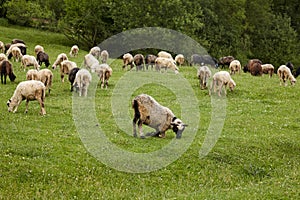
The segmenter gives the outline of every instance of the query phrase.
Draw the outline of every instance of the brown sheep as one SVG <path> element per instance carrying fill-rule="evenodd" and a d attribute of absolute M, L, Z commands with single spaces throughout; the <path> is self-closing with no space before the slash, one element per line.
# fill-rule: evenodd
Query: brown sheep
<path fill-rule="evenodd" d="M 14 81 L 16 77 L 14 73 L 13 74 L 13 69 L 12 65 L 9 61 L 5 60 L 4 59 L 1 63 L 0 61 L 0 65 L 1 81 L 2 85 L 3 83 L 6 84 L 6 78 L 8 74 L 9 78 L 11 81 L 12 82 Z M 4 77 L 4 81 L 3 79 Z"/>
<path fill-rule="evenodd" d="M 262 67 L 262 62 L 260 60 L 256 59 L 251 59 L 253 60 L 249 60 L 247 64 L 244 68 L 244 72 L 250 72 L 251 75 L 256 76 L 261 76 L 263 74 Z"/>

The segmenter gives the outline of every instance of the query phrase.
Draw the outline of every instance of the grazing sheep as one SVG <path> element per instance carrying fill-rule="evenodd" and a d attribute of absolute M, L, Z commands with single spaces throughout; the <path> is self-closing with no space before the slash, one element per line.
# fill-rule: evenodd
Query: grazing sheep
<path fill-rule="evenodd" d="M 172 59 L 160 57 L 158 57 L 155 61 L 156 66 L 156 70 L 159 71 L 161 71 L 161 68 L 165 68 L 165 72 L 168 69 L 174 70 L 175 74 L 178 74 L 179 72 L 179 70 L 177 66 L 176 65 L 175 61 Z"/>
<path fill-rule="evenodd" d="M 241 69 L 241 65 L 240 61 L 236 60 L 234 60 L 230 63 L 229 67 L 230 73 L 231 75 L 237 73 L 241 74 L 240 73 Z"/>
<path fill-rule="evenodd" d="M 277 73 L 280 79 L 280 84 L 281 86 L 283 82 L 285 87 L 286 85 L 287 87 L 287 79 L 289 79 L 292 86 L 294 86 L 296 82 L 296 80 L 294 76 L 292 74 L 290 68 L 289 69 L 286 65 L 282 65 L 278 68 Z"/>
<path fill-rule="evenodd" d="M 40 81 L 34 80 L 29 80 L 21 82 L 20 82 L 16 88 L 12 97 L 8 100 L 7 104 L 8 108 L 8 111 L 11 112 L 15 113 L 16 112 L 18 107 L 22 101 L 26 99 L 26 108 L 25 113 L 29 112 L 28 111 L 28 105 L 29 101 L 37 100 L 39 102 L 41 109 L 41 114 L 45 116 L 46 112 L 44 107 L 45 95 L 45 88 L 44 84 Z"/>
<path fill-rule="evenodd" d="M 68 60 L 68 58 L 66 54 L 64 53 L 62 53 L 58 55 L 56 60 L 52 66 L 53 69 L 56 69 L 58 65 L 61 65 L 61 62 L 65 61 L 63 60 Z"/>
<path fill-rule="evenodd" d="M 211 76 L 212 74 L 210 69 L 208 68 L 210 67 L 205 66 L 201 66 L 197 71 L 197 76 L 200 82 L 200 89 L 205 89 L 207 88 L 207 84 L 208 80 Z"/>
<path fill-rule="evenodd" d="M 50 95 L 50 93 L 52 85 L 53 79 L 53 74 L 51 70 L 47 69 L 43 69 L 38 72 L 38 80 L 42 82 L 45 86 L 45 89 L 48 90 L 48 94 Z"/>
<path fill-rule="evenodd" d="M 158 53 L 158 57 L 166 58 L 173 59 L 172 55 L 169 53 L 165 51 L 161 51 Z"/>
<path fill-rule="evenodd" d="M 5 48 L 4 53 L 8 53 L 7 52 L 11 45 L 10 43 L 6 44 L 5 43 Z"/>
<path fill-rule="evenodd" d="M 40 66 L 37 61 L 35 57 L 33 56 L 28 55 L 24 55 L 21 60 L 21 67 L 23 67 L 24 68 L 24 72 L 26 67 L 30 66 L 34 66 L 35 69 L 39 70 L 40 68 Z"/>
<path fill-rule="evenodd" d="M 7 56 L 3 53 L 0 53 L 0 62 L 2 62 L 4 60 L 8 60 Z"/>
<path fill-rule="evenodd" d="M 154 64 L 155 66 L 155 61 L 157 57 L 157 56 L 151 54 L 147 54 L 149 55 L 146 55 L 145 60 L 145 64 L 147 71 L 150 64 L 152 69 L 153 69 Z"/>
<path fill-rule="evenodd" d="M 103 50 L 100 55 L 101 57 L 102 64 L 103 63 L 107 63 L 107 62 L 109 58 L 109 54 L 107 50 Z"/>
<path fill-rule="evenodd" d="M 261 76 L 263 74 L 262 67 L 262 62 L 258 59 L 251 59 L 253 60 L 249 60 L 246 66 L 245 65 L 243 71 L 245 72 L 249 72 L 252 74 L 250 75 L 257 76 Z"/>
<path fill-rule="evenodd" d="M 99 61 L 91 54 L 87 54 L 86 56 L 85 54 L 84 61 L 84 65 L 86 68 L 91 70 L 91 72 L 95 72 L 95 69 L 98 64 L 99 66 Z"/>
<path fill-rule="evenodd" d="M 35 69 L 31 69 L 27 71 L 26 76 L 26 80 L 39 80 L 38 71 Z"/>
<path fill-rule="evenodd" d="M 36 45 L 34 49 L 35 55 L 38 55 L 39 52 L 44 52 L 44 47 L 40 45 Z"/>
<path fill-rule="evenodd" d="M 290 62 L 287 62 L 286 65 L 290 70 L 292 73 L 294 69 L 294 65 Z"/>
<path fill-rule="evenodd" d="M 71 84 L 71 92 L 73 92 L 73 86 L 74 88 L 73 84 L 75 80 L 77 72 L 81 69 L 77 67 L 75 68 L 73 68 L 70 72 L 68 78 Z"/>
<path fill-rule="evenodd" d="M 218 89 L 218 94 L 221 98 L 221 94 L 223 86 L 225 86 L 224 89 L 225 95 L 227 94 L 226 90 L 226 86 L 229 85 L 230 90 L 233 91 L 233 90 L 236 86 L 236 84 L 232 78 L 231 77 L 229 73 L 230 72 L 224 71 L 220 71 L 216 73 L 215 73 L 213 77 L 213 79 L 210 90 L 209 95 L 211 95 L 212 88 L 214 88 L 214 93 L 216 93 Z"/>
<path fill-rule="evenodd" d="M 271 78 L 274 73 L 274 66 L 271 64 L 263 64 L 265 65 L 260 65 L 262 66 L 262 70 L 264 74 L 269 74 L 269 78 Z"/>
<path fill-rule="evenodd" d="M 20 47 L 13 47 L 11 51 L 12 55 L 12 57 L 13 57 L 15 62 L 19 62 L 19 61 L 23 56 L 20 49 L 18 48 Z"/>
<path fill-rule="evenodd" d="M 178 54 L 177 56 L 176 54 L 175 61 L 179 66 L 180 66 L 184 64 L 185 60 L 184 56 L 182 54 Z"/>
<path fill-rule="evenodd" d="M 64 82 L 64 77 L 65 73 L 67 76 L 72 69 L 77 67 L 77 64 L 74 62 L 68 60 L 64 60 L 62 63 L 61 61 L 60 68 L 61 82 Z"/>
<path fill-rule="evenodd" d="M 130 67 L 131 70 L 134 66 L 133 63 L 133 56 L 129 53 L 127 53 L 123 55 L 123 66 L 122 67 L 124 70 L 125 66 L 127 70 L 127 66 L 130 65 L 131 69 Z"/>
<path fill-rule="evenodd" d="M 22 55 L 26 55 L 26 51 L 27 47 L 26 48 L 25 44 L 21 43 L 16 43 L 18 44 L 11 44 L 9 48 L 6 52 L 6 54 L 9 60 L 10 58 L 11 60 L 12 54 L 12 50 L 14 47 L 18 47 L 21 51 Z"/>
<path fill-rule="evenodd" d="M 5 52 L 5 46 L 3 42 L 1 40 L 0 43 L 0 52 L 3 53 Z"/>
<path fill-rule="evenodd" d="M 7 76 L 8 75 L 11 82 L 13 82 L 14 81 L 16 77 L 14 73 L 13 72 L 13 68 L 11 63 L 7 60 L 2 60 L 4 61 L 0 62 L 0 66 L 1 80 L 2 85 L 3 83 L 6 84 L 6 80 Z M 3 79 L 4 77 L 4 81 Z"/>
<path fill-rule="evenodd" d="M 13 39 L 11 43 L 11 44 L 15 44 L 20 43 L 25 44 L 25 42 L 23 40 L 19 39 Z"/>
<path fill-rule="evenodd" d="M 194 65 L 198 65 L 202 66 L 204 65 L 208 65 L 212 66 L 216 68 L 218 67 L 218 63 L 217 59 L 212 57 L 208 55 L 201 55 L 201 56 L 197 54 L 193 54 L 191 57 L 191 59 L 190 66 Z"/>
<path fill-rule="evenodd" d="M 93 55 L 97 60 L 99 60 L 101 52 L 101 51 L 100 47 L 96 46 L 96 47 L 91 48 L 89 54 Z"/>
<path fill-rule="evenodd" d="M 186 126 L 180 119 L 176 118 L 172 111 L 168 108 L 161 105 L 152 97 L 146 94 L 142 94 L 135 97 L 132 101 L 132 107 L 134 111 L 133 126 L 133 136 L 137 138 L 136 126 L 136 122 L 138 125 L 140 138 L 146 138 L 142 130 L 142 125 L 144 124 L 150 127 L 155 129 L 155 132 L 146 134 L 148 136 L 165 137 L 165 133 L 168 129 L 172 129 L 175 133 L 177 139 L 181 138 L 183 132 Z"/>
<path fill-rule="evenodd" d="M 104 63 L 105 64 L 98 65 L 95 70 L 95 71 L 99 77 L 99 78 L 101 82 L 101 88 L 103 89 L 105 84 L 105 86 L 107 90 L 109 78 L 112 76 L 112 69 L 108 64 Z"/>
<path fill-rule="evenodd" d="M 73 57 L 77 57 L 79 52 L 79 47 L 77 45 L 73 45 L 71 48 L 70 52 L 69 53 L 70 56 Z"/>
<path fill-rule="evenodd" d="M 39 51 L 37 54 L 37 58 L 36 58 L 40 66 L 41 66 L 44 61 L 45 66 L 48 68 L 50 64 L 49 59 L 49 58 L 48 54 L 43 51 Z"/>
<path fill-rule="evenodd" d="M 225 68 L 223 67 L 228 66 L 229 68 L 230 63 L 234 60 L 236 59 L 232 56 L 224 56 L 226 57 L 221 57 L 219 60 L 218 66 L 219 65 L 222 67 L 220 68 Z"/>
<path fill-rule="evenodd" d="M 80 96 L 87 96 L 87 91 L 90 83 L 92 79 L 92 77 L 89 71 L 85 69 L 80 69 L 76 74 L 75 80 L 73 84 L 73 86 L 78 87 L 79 95 Z"/>
<path fill-rule="evenodd" d="M 133 61 L 136 67 L 136 71 L 141 70 L 143 69 L 144 71 L 144 56 L 141 54 L 137 54 L 133 57 Z"/>

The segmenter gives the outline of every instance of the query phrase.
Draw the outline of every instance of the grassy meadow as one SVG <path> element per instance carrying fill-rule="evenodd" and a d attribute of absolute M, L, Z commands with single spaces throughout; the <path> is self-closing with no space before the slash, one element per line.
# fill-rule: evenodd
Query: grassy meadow
<path fill-rule="evenodd" d="M 37 101 L 29 102 L 29 112 L 25 114 L 25 102 L 21 103 L 16 113 L 8 113 L 6 103 L 13 94 L 14 90 L 19 82 L 25 80 L 25 72 L 20 69 L 20 63 L 12 62 L 17 77 L 15 82 L 7 81 L 6 85 L 0 85 L 0 199 L 300 199 L 300 109 L 298 105 L 300 94 L 300 84 L 284 87 L 279 85 L 279 80 L 276 74 L 271 78 L 265 75 L 261 77 L 254 77 L 244 73 L 232 76 L 237 85 L 233 92 L 228 92 L 226 102 L 226 116 L 222 132 L 216 144 L 206 157 L 200 158 L 199 153 L 209 125 L 215 123 L 211 119 L 212 108 L 211 101 L 207 90 L 200 90 L 195 68 L 184 66 L 180 68 L 180 73 L 189 83 L 196 98 L 200 116 L 198 128 L 190 146 L 177 160 L 158 170 L 146 173 L 130 173 L 117 170 L 99 161 L 86 149 L 76 127 L 72 109 L 74 96 L 70 91 L 70 84 L 66 76 L 63 84 L 60 80 L 59 70 L 53 70 L 54 80 L 50 97 L 47 93 L 45 104 L 46 116 L 39 115 L 39 106 Z M 95 102 L 95 113 L 102 130 L 111 143 L 127 151 L 139 153 L 153 152 L 162 148 L 171 142 L 175 136 L 172 131 L 168 131 L 166 139 L 156 138 L 141 139 L 132 137 L 132 132 L 125 133 L 117 124 L 112 113 L 112 98 L 115 88 L 125 73 L 134 73 L 138 76 L 145 72 L 127 72 L 122 69 L 122 60 L 115 60 L 110 64 L 114 71 L 107 90 L 100 89 L 99 84 L 94 94 L 87 95 Z M 28 54 L 34 55 L 34 45 L 41 44 L 50 57 L 50 62 L 53 63 L 59 53 L 68 53 L 72 44 L 63 35 L 18 27 L 1 27 L 0 40 L 7 44 L 14 38 L 23 39 L 28 47 Z M 178 116 L 183 115 L 180 103 L 176 98 L 176 94 L 162 85 L 149 83 L 132 90 L 132 97 L 141 93 L 150 94 L 163 105 L 167 106 Z M 78 57 L 69 59 L 81 66 L 86 51 L 80 49 Z M 131 117 L 132 111 L 129 100 L 123 104 Z M 190 137 L 184 133 L 181 140 Z M 190 125 L 186 130 L 194 128 Z M 93 81 L 98 78 L 93 75 Z"/>

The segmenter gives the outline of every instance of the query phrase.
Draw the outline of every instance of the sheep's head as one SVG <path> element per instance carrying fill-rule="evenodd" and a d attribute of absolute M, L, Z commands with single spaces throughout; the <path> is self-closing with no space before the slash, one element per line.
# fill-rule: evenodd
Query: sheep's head
<path fill-rule="evenodd" d="M 297 80 L 293 77 L 291 77 L 290 81 L 292 86 L 294 86 L 295 85 Z"/>
<path fill-rule="evenodd" d="M 13 112 L 13 111 L 15 107 L 15 104 L 10 98 L 7 102 L 8 110 L 9 112 Z"/>
<path fill-rule="evenodd" d="M 236 86 L 236 84 L 231 78 L 231 81 L 229 83 L 229 87 L 232 92 Z"/>
<path fill-rule="evenodd" d="M 171 126 L 172 124 L 172 129 L 176 134 L 176 138 L 179 139 L 181 138 L 182 134 L 182 133 L 187 125 L 185 124 L 179 119 L 175 117 L 172 119 Z"/>

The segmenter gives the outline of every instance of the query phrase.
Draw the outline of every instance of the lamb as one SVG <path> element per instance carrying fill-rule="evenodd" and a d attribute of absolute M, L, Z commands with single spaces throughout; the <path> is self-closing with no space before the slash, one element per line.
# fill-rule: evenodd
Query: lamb
<path fill-rule="evenodd" d="M 48 90 L 48 94 L 50 95 L 51 88 L 53 80 L 53 74 L 51 70 L 47 69 L 43 69 L 38 72 L 38 80 L 42 82 L 45 86 L 45 90 Z"/>
<path fill-rule="evenodd" d="M 101 51 L 100 47 L 96 46 L 96 47 L 91 48 L 89 54 L 93 55 L 97 60 L 99 60 L 101 52 Z"/>
<path fill-rule="evenodd" d="M 151 54 L 147 54 L 149 55 L 146 55 L 145 60 L 146 70 L 147 68 L 147 71 L 150 64 L 153 70 L 153 68 L 154 64 L 155 66 L 155 61 L 157 57 L 157 56 Z"/>
<path fill-rule="evenodd" d="M 7 76 L 8 75 L 11 82 L 13 82 L 16 78 L 15 74 L 13 72 L 13 68 L 11 63 L 7 60 L 2 60 L 4 61 L 0 62 L 0 66 L 1 80 L 2 85 L 3 83 L 6 84 L 6 80 Z M 4 77 L 4 81 L 3 79 Z"/>
<path fill-rule="evenodd" d="M 4 60 L 8 60 L 7 56 L 3 53 L 0 53 L 0 62 L 2 62 Z"/>
<path fill-rule="evenodd" d="M 50 64 L 49 59 L 49 58 L 48 54 L 43 51 L 39 51 L 37 54 L 37 58 L 36 58 L 40 66 L 41 66 L 44 61 L 45 66 L 48 68 Z"/>
<path fill-rule="evenodd" d="M 265 74 L 269 74 L 269 78 L 271 78 L 274 73 L 274 66 L 271 64 L 265 64 L 261 65 L 262 67 L 262 72 Z"/>
<path fill-rule="evenodd" d="M 161 51 L 158 53 L 158 57 L 166 58 L 173 59 L 172 55 L 169 53 L 165 51 Z"/>
<path fill-rule="evenodd" d="M 211 94 L 212 88 L 214 88 L 214 93 L 216 93 L 218 89 L 218 94 L 221 98 L 221 92 L 224 85 L 225 87 L 225 91 L 224 89 L 225 95 L 227 94 L 226 90 L 226 86 L 229 85 L 230 90 L 233 91 L 236 86 L 236 84 L 232 78 L 231 77 L 229 73 L 230 72 L 224 71 L 220 71 L 216 73 L 215 73 L 213 77 L 213 79 L 209 93 L 210 96 Z M 220 86 L 219 87 L 219 88 L 216 87 Z"/>
<path fill-rule="evenodd" d="M 79 47 L 77 45 L 73 45 L 71 48 L 70 52 L 69 53 L 70 56 L 73 57 L 77 57 L 79 52 Z"/>
<path fill-rule="evenodd" d="M 107 63 L 107 62 L 109 58 L 109 54 L 107 50 L 103 50 L 100 55 L 101 57 L 102 64 L 103 63 Z"/>
<path fill-rule="evenodd" d="M 231 75 L 237 73 L 241 74 L 240 73 L 241 69 L 241 65 L 240 61 L 236 60 L 234 60 L 230 63 L 229 67 L 230 73 Z"/>
<path fill-rule="evenodd" d="M 25 113 L 29 112 L 28 111 L 28 105 L 29 101 L 37 100 L 38 101 L 40 105 L 41 111 L 40 111 L 42 115 L 45 115 L 46 113 L 44 106 L 45 96 L 45 86 L 41 81 L 33 80 L 26 80 L 28 81 L 23 81 L 19 83 L 14 92 L 13 96 L 9 99 L 7 103 L 9 113 L 10 112 L 16 113 L 18 107 L 22 101 L 26 99 L 26 108 Z"/>
<path fill-rule="evenodd" d="M 95 72 L 95 69 L 98 64 L 99 66 L 99 61 L 91 54 L 87 54 L 86 56 L 85 54 L 84 61 L 84 66 L 86 66 L 86 68 L 91 70 L 91 72 Z"/>
<path fill-rule="evenodd" d="M 39 80 L 38 71 L 35 69 L 31 69 L 27 71 L 26 76 L 26 80 Z"/>
<path fill-rule="evenodd" d="M 68 60 L 64 60 L 60 65 L 61 65 L 60 68 L 61 82 L 64 82 L 64 75 L 66 74 L 68 75 L 71 70 L 76 67 L 77 67 L 77 64 L 74 62 Z"/>
<path fill-rule="evenodd" d="M 85 69 L 81 69 L 76 73 L 75 82 L 74 80 L 73 86 L 78 86 L 79 96 L 87 96 L 87 91 L 90 83 L 92 79 L 92 77 L 89 71 Z"/>
<path fill-rule="evenodd" d="M 58 55 L 56 60 L 52 66 L 53 69 L 56 69 L 57 66 L 61 64 L 61 62 L 65 61 L 63 60 L 68 60 L 68 58 L 66 54 L 64 53 L 62 53 Z"/>
<path fill-rule="evenodd" d="M 184 64 L 185 60 L 184 56 L 182 54 L 178 54 L 177 56 L 176 54 L 175 61 L 179 66 L 180 66 Z"/>
<path fill-rule="evenodd" d="M 104 64 L 99 65 L 97 66 L 95 71 L 99 77 L 101 82 L 101 88 L 103 89 L 105 84 L 105 86 L 107 90 L 109 78 L 112 76 L 112 69 L 109 65 L 104 63 Z"/>
<path fill-rule="evenodd" d="M 210 67 L 205 66 L 201 66 L 197 71 L 197 76 L 200 82 L 200 89 L 202 89 L 202 90 L 207 88 L 207 82 L 209 78 L 210 78 L 212 74 L 210 69 L 208 68 Z"/>
<path fill-rule="evenodd" d="M 81 69 L 77 67 L 75 68 L 73 68 L 70 72 L 68 78 L 71 84 L 71 92 L 73 92 L 73 84 L 75 80 L 77 72 Z"/>
<path fill-rule="evenodd" d="M 12 55 L 12 56 L 16 62 L 20 62 L 19 61 L 23 56 L 20 49 L 18 48 L 20 47 L 13 47 L 11 51 Z"/>
<path fill-rule="evenodd" d="M 5 46 L 3 42 L 1 40 L 0 43 L 0 51 L 1 53 L 5 52 Z"/>
<path fill-rule="evenodd" d="M 160 57 L 158 57 L 155 61 L 156 66 L 156 70 L 159 71 L 162 69 L 160 68 L 165 68 L 165 70 L 169 69 L 174 70 L 175 74 L 178 74 L 179 72 L 179 70 L 177 66 L 176 65 L 175 61 L 172 59 Z"/>
<path fill-rule="evenodd" d="M 25 72 L 25 69 L 27 66 L 34 66 L 35 69 L 39 70 L 40 68 L 40 66 L 37 61 L 35 57 L 30 55 L 24 55 L 21 60 L 21 67 L 23 67 L 24 69 Z"/>
<path fill-rule="evenodd" d="M 143 69 L 144 71 L 144 56 L 141 54 L 137 54 L 133 57 L 133 61 L 136 67 L 136 71 Z"/>
<path fill-rule="evenodd" d="M 129 53 L 127 53 L 123 55 L 123 68 L 122 66 L 123 70 L 126 66 L 126 69 L 129 64 L 132 70 L 133 66 L 134 68 L 133 61 L 133 56 Z"/>
<path fill-rule="evenodd" d="M 187 125 L 183 123 L 180 119 L 176 117 L 170 109 L 161 105 L 152 97 L 146 94 L 141 94 L 137 96 L 132 100 L 132 107 L 134 111 L 133 126 L 133 136 L 137 138 L 136 126 L 136 122 L 138 125 L 140 138 L 146 138 L 142 130 L 142 125 L 144 124 L 150 127 L 155 129 L 155 132 L 151 133 L 147 133 L 146 136 L 153 136 L 165 138 L 165 133 L 168 129 L 172 129 L 175 133 L 177 139 L 180 139 L 184 130 Z"/>
<path fill-rule="evenodd" d="M 38 55 L 39 52 L 44 52 L 44 47 L 40 45 L 36 45 L 34 49 L 35 55 Z"/>
<path fill-rule="evenodd" d="M 286 85 L 287 87 L 287 79 L 289 79 L 292 86 L 294 86 L 296 82 L 296 80 L 294 76 L 292 74 L 290 69 L 285 65 L 282 65 L 278 68 L 277 73 L 280 79 L 280 84 L 281 86 L 283 82 L 285 87 Z"/>

